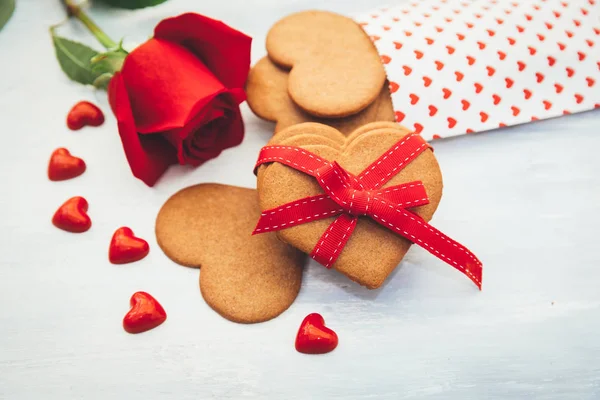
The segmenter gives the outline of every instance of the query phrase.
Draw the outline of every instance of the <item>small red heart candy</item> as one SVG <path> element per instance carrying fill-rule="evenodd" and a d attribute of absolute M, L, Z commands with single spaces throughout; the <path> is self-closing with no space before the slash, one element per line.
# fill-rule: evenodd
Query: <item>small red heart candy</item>
<path fill-rule="evenodd" d="M 389 85 L 389 89 L 390 93 L 394 93 L 399 89 L 399 85 L 396 82 L 390 81 L 388 87 Z"/>
<path fill-rule="evenodd" d="M 89 230 L 92 224 L 90 217 L 86 213 L 88 209 L 88 201 L 82 197 L 78 196 L 66 201 L 55 213 L 52 219 L 52 223 L 58 228 L 73 233 L 81 233 Z"/>
<path fill-rule="evenodd" d="M 436 107 L 433 105 L 429 105 L 429 114 L 430 116 L 434 116 L 437 112 L 438 111 L 437 107 Z"/>
<path fill-rule="evenodd" d="M 152 329 L 162 324 L 167 318 L 164 308 L 159 304 L 157 300 L 148 293 L 140 291 L 133 294 L 130 300 L 131 309 L 125 316 L 123 320 L 123 328 L 129 333 L 135 334 L 144 332 Z"/>
<path fill-rule="evenodd" d="M 476 93 L 480 93 L 483 89 L 483 86 L 479 83 L 474 83 L 475 88 L 476 92 Z"/>
<path fill-rule="evenodd" d="M 513 86 L 514 82 L 511 78 L 505 78 L 506 86 L 507 88 L 511 88 Z"/>
<path fill-rule="evenodd" d="M 442 90 L 444 95 L 443 96 L 444 99 L 448 99 L 452 94 L 452 91 L 446 88 L 443 88 Z"/>
<path fill-rule="evenodd" d="M 480 112 L 481 120 L 481 122 L 486 122 L 489 116 L 488 114 L 484 112 Z"/>
<path fill-rule="evenodd" d="M 460 82 L 464 78 L 464 74 L 463 73 L 459 71 L 455 71 L 456 79 L 456 80 Z"/>
<path fill-rule="evenodd" d="M 526 89 L 523 90 L 525 98 L 526 99 L 528 99 L 532 96 L 532 92 L 530 90 Z"/>
<path fill-rule="evenodd" d="M 426 76 L 423 76 L 424 86 L 426 87 L 430 86 L 431 82 L 432 84 L 432 79 Z"/>
<path fill-rule="evenodd" d="M 468 62 L 469 65 L 473 65 L 476 61 L 475 57 L 469 56 L 465 57 L 467 58 Z"/>
<path fill-rule="evenodd" d="M 417 104 L 420 98 L 416 94 L 412 94 L 412 92 L 409 96 L 411 100 L 411 105 L 413 105 Z"/>
<path fill-rule="evenodd" d="M 401 68 L 403 68 L 405 76 L 407 76 L 411 74 L 412 70 L 413 69 L 408 66 L 405 65 Z"/>
<path fill-rule="evenodd" d="M 105 120 L 104 115 L 100 109 L 95 105 L 86 101 L 82 101 L 73 106 L 67 117 L 67 125 L 70 130 L 78 130 L 86 126 L 99 126 L 103 124 Z"/>
<path fill-rule="evenodd" d="M 109 261 L 114 264 L 122 264 L 134 262 L 143 259 L 149 252 L 149 245 L 145 240 L 135 237 L 132 230 L 127 227 L 121 227 L 115 231 L 109 246 Z"/>
<path fill-rule="evenodd" d="M 469 101 L 462 99 L 464 100 L 461 100 L 462 105 L 462 109 L 465 110 L 467 110 L 470 106 L 470 102 L 467 102 Z"/>
<path fill-rule="evenodd" d="M 401 49 L 403 46 L 403 44 L 399 42 L 393 42 L 395 46 L 395 49 Z"/>
<path fill-rule="evenodd" d="M 391 60 L 391 58 L 389 56 L 385 55 L 381 55 L 381 62 L 384 64 L 388 64 Z"/>
<path fill-rule="evenodd" d="M 78 157 L 72 156 L 68 150 L 64 148 L 58 148 L 52 153 L 48 167 L 48 176 L 51 181 L 61 181 L 74 178 L 84 173 L 86 169 L 86 165 L 84 161 Z"/>
<path fill-rule="evenodd" d="M 450 46 L 446 46 L 446 48 L 448 52 L 448 54 L 453 54 L 455 50 L 456 49 Z"/>
<path fill-rule="evenodd" d="M 448 127 L 451 129 L 452 128 L 456 125 L 457 121 L 453 118 L 452 117 L 448 117 L 447 119 L 448 123 Z"/>
<path fill-rule="evenodd" d="M 338 336 L 334 331 L 326 327 L 323 317 L 317 313 L 312 313 L 305 317 L 296 336 L 295 347 L 298 352 L 306 354 L 324 354 L 332 351 L 338 346 Z"/>
<path fill-rule="evenodd" d="M 493 94 L 493 103 L 494 105 L 498 105 L 501 101 L 501 97 L 499 95 L 495 94 Z"/>
<path fill-rule="evenodd" d="M 496 52 L 498 53 L 500 60 L 504 60 L 506 56 L 506 53 L 505 53 L 501 51 Z"/>

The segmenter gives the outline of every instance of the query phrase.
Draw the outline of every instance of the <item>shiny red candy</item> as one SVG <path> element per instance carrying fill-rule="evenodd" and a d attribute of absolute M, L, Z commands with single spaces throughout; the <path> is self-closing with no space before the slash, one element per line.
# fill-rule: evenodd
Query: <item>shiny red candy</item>
<path fill-rule="evenodd" d="M 76 196 L 66 201 L 55 213 L 52 219 L 52 223 L 58 228 L 73 233 L 81 233 L 89 230 L 92 224 L 90 217 L 87 215 L 88 203 L 83 197 Z"/>
<path fill-rule="evenodd" d="M 135 237 L 131 229 L 127 227 L 121 227 L 115 231 L 110 244 L 109 251 L 109 261 L 114 264 L 122 264 L 134 262 L 143 259 L 149 252 L 149 245 L 145 240 Z"/>
<path fill-rule="evenodd" d="M 86 101 L 82 101 L 73 106 L 67 117 L 67 125 L 70 130 L 78 130 L 86 126 L 99 126 L 103 124 L 105 119 L 103 112 L 95 105 Z"/>
<path fill-rule="evenodd" d="M 305 317 L 299 329 L 296 339 L 295 346 L 297 351 L 306 354 L 324 354 L 332 351 L 338 346 L 338 338 L 336 333 L 332 330 L 326 327 L 322 316 L 317 313 L 313 313 Z"/>
<path fill-rule="evenodd" d="M 134 334 L 141 333 L 150 330 L 162 324 L 166 319 L 166 313 L 162 306 L 149 293 L 139 291 L 133 294 L 130 300 L 131 309 L 125 316 L 123 320 L 123 326 L 126 332 Z"/>
<path fill-rule="evenodd" d="M 84 161 L 78 157 L 72 156 L 68 150 L 64 148 L 58 148 L 52 153 L 48 167 L 48 176 L 51 181 L 61 181 L 71 179 L 84 173 L 86 169 L 86 165 Z"/>

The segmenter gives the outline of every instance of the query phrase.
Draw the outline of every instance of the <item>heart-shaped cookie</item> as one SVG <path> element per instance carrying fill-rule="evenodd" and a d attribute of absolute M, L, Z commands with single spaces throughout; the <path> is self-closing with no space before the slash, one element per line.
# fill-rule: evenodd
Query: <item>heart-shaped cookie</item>
<path fill-rule="evenodd" d="M 333 128 L 318 124 L 307 123 L 288 128 L 296 134 L 290 135 L 286 130 L 281 133 L 287 138 L 280 142 L 276 136 L 268 143 L 301 147 L 328 161 L 335 161 L 351 174 L 358 175 L 410 132 L 404 128 L 388 123 L 373 123 L 360 128 L 341 143 L 337 141 L 337 147 L 324 144 L 317 131 L 331 139 L 336 136 Z M 369 288 L 378 288 L 402 259 L 411 245 L 410 241 L 366 217 L 360 217 L 354 231 L 333 267 L 358 283 Z M 257 180 L 261 210 L 268 210 L 305 197 L 322 194 L 323 190 L 314 178 L 278 162 L 260 166 Z M 384 188 L 414 181 L 422 181 L 429 198 L 429 204 L 410 209 L 427 221 L 431 219 L 441 199 L 443 186 L 441 172 L 432 151 L 428 149 L 419 155 L 383 186 Z M 277 231 L 279 238 L 306 253 L 311 253 L 324 233 L 336 218 L 326 218 Z M 303 131 L 311 132 L 312 138 L 305 135 Z"/>
<path fill-rule="evenodd" d="M 293 102 L 288 93 L 289 72 L 275 65 L 268 57 L 264 57 L 251 69 L 246 86 L 248 104 L 254 113 L 262 118 L 277 123 L 274 130 L 276 134 L 289 126 L 305 122 L 316 122 L 332 126 L 344 134 L 349 134 L 359 127 L 373 121 L 394 121 L 395 117 L 390 95 L 388 85 L 383 86 L 378 97 L 363 110 L 355 114 L 341 118 L 321 118 L 310 114 L 304 111 Z"/>
<path fill-rule="evenodd" d="M 218 184 L 200 184 L 182 190 L 171 197 L 161 208 L 156 221 L 156 236 L 159 245 L 168 257 L 181 265 L 200 268 L 200 290 L 207 303 L 217 312 L 229 320 L 244 323 L 262 322 L 273 318 L 285 311 L 296 298 L 301 285 L 304 256 L 301 252 L 278 240 L 275 234 L 252 236 L 253 229 L 260 212 L 256 190 Z"/>
<path fill-rule="evenodd" d="M 341 15 L 324 11 L 303 11 L 288 16 L 275 23 L 267 34 L 266 47 L 270 59 L 283 68 L 291 69 L 288 86 L 289 95 L 298 106 L 311 115 L 330 118 L 338 118 L 355 114 L 364 109 L 377 98 L 386 80 L 386 74 L 377 50 L 363 29 L 353 20 Z"/>

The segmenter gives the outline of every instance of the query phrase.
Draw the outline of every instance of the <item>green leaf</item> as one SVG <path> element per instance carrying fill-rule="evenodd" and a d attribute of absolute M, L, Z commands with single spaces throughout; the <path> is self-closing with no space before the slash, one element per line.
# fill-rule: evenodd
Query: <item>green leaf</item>
<path fill-rule="evenodd" d="M 101 72 L 93 71 L 91 64 L 91 59 L 100 54 L 93 49 L 82 44 L 57 36 L 53 34 L 53 41 L 58 61 L 62 69 L 70 79 L 83 84 L 93 84 L 96 79 L 103 73 Z"/>
<path fill-rule="evenodd" d="M 112 6 L 129 9 L 135 9 L 153 6 L 163 3 L 168 0 L 100 0 Z"/>
<path fill-rule="evenodd" d="M 15 7 L 15 0 L 0 0 L 0 31 L 8 21 L 12 15 L 14 11 Z"/>

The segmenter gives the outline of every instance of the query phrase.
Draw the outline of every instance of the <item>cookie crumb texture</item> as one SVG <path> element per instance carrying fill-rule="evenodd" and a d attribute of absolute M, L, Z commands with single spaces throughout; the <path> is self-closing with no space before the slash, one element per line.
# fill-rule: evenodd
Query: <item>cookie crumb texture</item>
<path fill-rule="evenodd" d="M 158 244 L 167 256 L 177 263 L 185 266 L 200 268 L 200 286 L 201 294 L 210 307 L 225 318 L 238 323 L 255 323 L 270 320 L 283 312 L 293 303 L 300 289 L 305 256 L 299 251 L 277 239 L 276 234 L 251 235 L 260 214 L 257 190 L 211 183 L 198 185 L 186 188 L 173 195 L 162 207 L 157 217 L 155 230 Z"/>

